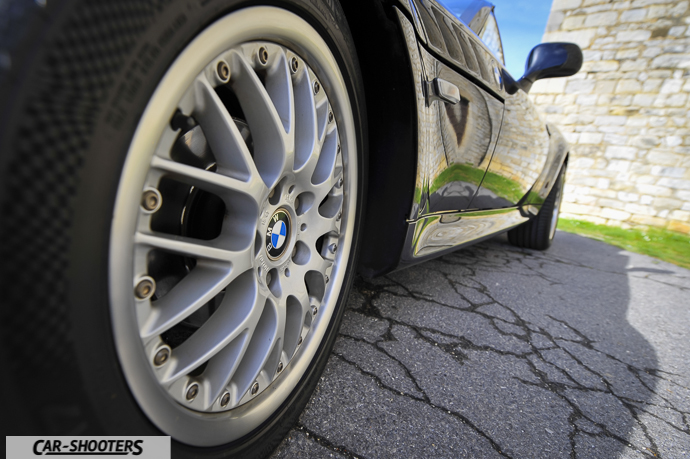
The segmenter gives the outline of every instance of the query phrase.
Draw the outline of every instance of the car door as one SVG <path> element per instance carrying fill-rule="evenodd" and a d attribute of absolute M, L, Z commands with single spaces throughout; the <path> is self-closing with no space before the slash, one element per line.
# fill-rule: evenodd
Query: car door
<path fill-rule="evenodd" d="M 455 103 L 439 100 L 430 103 L 430 109 L 435 110 L 440 136 L 430 136 L 431 147 L 442 152 L 439 161 L 429 167 L 427 178 L 429 199 L 427 213 L 467 210 L 478 191 L 490 162 L 491 157 L 498 138 L 503 114 L 503 101 L 496 95 L 501 83 L 494 73 L 495 62 L 491 54 L 476 36 L 475 32 L 434 1 L 416 2 L 421 21 L 424 25 L 429 47 L 435 58 L 423 60 L 429 64 L 426 68 L 428 81 L 438 80 L 456 87 L 459 93 L 459 101 Z M 422 54 L 429 54 L 422 46 Z"/>
<path fill-rule="evenodd" d="M 505 104 L 502 126 L 489 166 L 478 191 L 470 206 L 478 210 L 514 207 L 531 190 L 546 163 L 549 147 L 549 135 L 544 121 L 523 90 L 518 89 L 513 95 L 504 92 Z M 479 35 L 498 59 L 502 57 L 501 41 L 494 15 L 491 13 Z"/>

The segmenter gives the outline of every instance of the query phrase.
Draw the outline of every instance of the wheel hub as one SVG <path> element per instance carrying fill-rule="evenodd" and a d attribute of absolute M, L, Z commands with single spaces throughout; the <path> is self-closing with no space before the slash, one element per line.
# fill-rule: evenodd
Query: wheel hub
<path fill-rule="evenodd" d="M 290 215 L 286 209 L 280 207 L 273 215 L 270 219 L 267 230 L 266 239 L 266 252 L 270 260 L 278 260 L 284 255 L 292 234 L 292 227 Z"/>

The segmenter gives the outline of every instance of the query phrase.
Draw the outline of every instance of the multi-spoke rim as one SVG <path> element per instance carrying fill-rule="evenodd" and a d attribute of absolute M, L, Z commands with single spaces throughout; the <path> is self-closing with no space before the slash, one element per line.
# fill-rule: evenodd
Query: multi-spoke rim
<path fill-rule="evenodd" d="M 209 27 L 182 52 L 158 86 L 141 119 L 127 157 L 118 192 L 111 235 L 110 274 L 111 313 L 116 345 L 127 381 L 144 412 L 163 430 L 182 442 L 211 446 L 237 439 L 258 426 L 282 404 L 310 365 L 332 318 L 349 260 L 357 183 L 354 122 L 344 81 L 333 55 L 319 34 L 297 15 L 276 8 L 258 7 L 234 12 Z"/>

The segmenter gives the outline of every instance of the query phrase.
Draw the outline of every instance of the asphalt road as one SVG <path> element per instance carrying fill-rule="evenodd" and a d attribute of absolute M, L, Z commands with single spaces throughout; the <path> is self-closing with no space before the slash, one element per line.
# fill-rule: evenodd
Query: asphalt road
<path fill-rule="evenodd" d="M 690 457 L 690 271 L 642 255 L 632 254 L 597 241 L 559 232 L 553 247 L 545 253 L 513 248 L 502 237 L 370 282 L 356 281 L 334 350 L 324 374 L 298 424 L 275 452 L 273 458 L 355 457 L 360 458 L 444 457 L 583 458 Z"/>

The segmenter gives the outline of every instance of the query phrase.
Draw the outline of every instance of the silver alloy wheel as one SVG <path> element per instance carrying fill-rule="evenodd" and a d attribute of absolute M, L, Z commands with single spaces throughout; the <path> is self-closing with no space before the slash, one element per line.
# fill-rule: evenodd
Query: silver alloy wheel
<path fill-rule="evenodd" d="M 357 175 L 356 132 L 347 90 L 336 60 L 325 42 L 308 23 L 293 13 L 273 7 L 254 7 L 236 11 L 210 25 L 184 49 L 158 85 L 138 125 L 123 168 L 111 228 L 110 259 L 111 315 L 116 348 L 127 381 L 140 407 L 159 428 L 178 441 L 200 446 L 222 445 L 248 434 L 272 415 L 290 395 L 316 355 L 334 313 L 350 257 L 356 203 Z M 241 116 L 229 112 L 224 95 L 228 87 L 239 101 Z M 172 220 L 179 222 L 179 234 L 159 222 Z M 170 277 L 165 270 L 174 265 L 185 267 Z M 161 267 L 166 276 L 151 275 L 153 265 Z"/>

